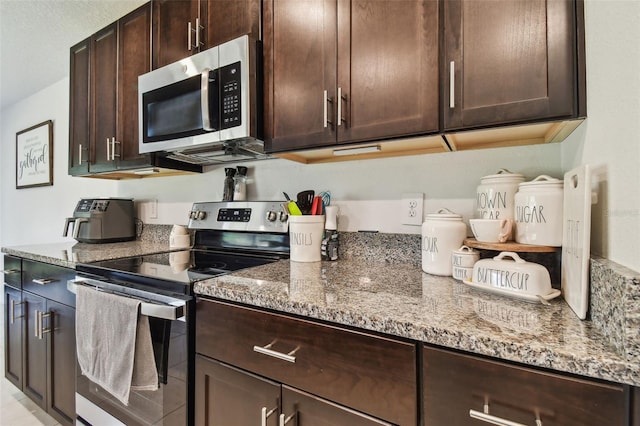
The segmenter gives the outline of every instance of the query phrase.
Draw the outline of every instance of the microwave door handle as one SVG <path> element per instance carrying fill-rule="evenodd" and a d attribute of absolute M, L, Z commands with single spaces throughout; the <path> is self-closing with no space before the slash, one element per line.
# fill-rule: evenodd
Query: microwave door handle
<path fill-rule="evenodd" d="M 201 74 L 201 104 L 202 120 L 203 130 L 212 131 L 217 130 L 211 127 L 210 117 L 209 110 L 209 79 L 210 69 L 205 69 Z"/>

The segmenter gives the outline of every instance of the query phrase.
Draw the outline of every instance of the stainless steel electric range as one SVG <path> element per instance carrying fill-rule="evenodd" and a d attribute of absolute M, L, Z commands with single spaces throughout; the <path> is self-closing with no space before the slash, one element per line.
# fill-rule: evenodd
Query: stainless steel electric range
<path fill-rule="evenodd" d="M 142 300 L 141 313 L 149 316 L 155 357 L 160 385 L 157 391 L 132 391 L 128 407 L 121 403 L 98 385 L 78 373 L 76 381 L 76 410 L 78 423 L 93 425 L 193 425 L 194 342 L 195 306 L 193 284 L 197 281 L 243 269 L 273 262 L 289 256 L 288 217 L 282 210 L 280 201 L 268 202 L 211 202 L 195 203 L 189 215 L 189 228 L 194 234 L 194 248 L 151 255 L 139 256 L 77 265 L 78 276 L 68 286 L 84 285 Z"/>

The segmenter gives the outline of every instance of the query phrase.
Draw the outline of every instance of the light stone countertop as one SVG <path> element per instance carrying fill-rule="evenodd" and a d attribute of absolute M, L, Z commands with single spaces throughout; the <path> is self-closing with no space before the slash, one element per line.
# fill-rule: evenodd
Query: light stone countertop
<path fill-rule="evenodd" d="M 1 252 L 26 259 L 33 260 L 73 269 L 77 263 L 88 263 L 105 260 L 165 252 L 170 250 L 168 242 L 143 241 L 138 240 L 127 242 L 100 244 L 90 244 L 74 242 L 62 243 L 36 244 L 19 246 L 3 247 Z"/>
<path fill-rule="evenodd" d="M 427 343 L 570 373 L 638 386 L 640 382 L 640 364 L 620 354 L 591 321 L 580 321 L 561 297 L 551 301 L 550 306 L 493 295 L 470 287 L 451 278 L 433 276 L 422 272 L 420 267 L 413 264 L 344 260 L 333 262 L 300 263 L 283 260 L 274 263 L 195 283 L 195 293 L 221 299 L 411 339 Z"/>

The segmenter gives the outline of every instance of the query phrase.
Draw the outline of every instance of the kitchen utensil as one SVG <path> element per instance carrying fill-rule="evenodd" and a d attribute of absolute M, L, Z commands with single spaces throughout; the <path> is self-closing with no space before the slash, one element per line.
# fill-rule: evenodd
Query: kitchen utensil
<path fill-rule="evenodd" d="M 435 275 L 448 276 L 452 276 L 452 268 L 451 255 L 452 251 L 460 247 L 466 235 L 467 231 L 466 225 L 462 221 L 461 215 L 454 213 L 447 209 L 441 209 L 436 213 L 427 215 L 421 229 L 422 235 L 422 267 L 423 271 Z"/>
<path fill-rule="evenodd" d="M 323 214 L 323 205 L 322 198 L 319 196 L 314 196 L 313 201 L 311 209 L 311 214 L 314 215 L 319 215 Z"/>
<path fill-rule="evenodd" d="M 303 214 L 307 215 L 311 214 L 312 204 L 313 206 L 313 200 L 315 196 L 315 192 L 312 190 L 307 190 L 297 193 L 297 204 Z"/>
<path fill-rule="evenodd" d="M 543 245 L 555 247 L 560 247 L 562 243 L 563 209 L 563 181 L 546 175 L 542 175 L 529 182 L 524 182 L 519 185 L 519 189 L 515 196 L 515 241 L 524 244 Z"/>
<path fill-rule="evenodd" d="M 589 303 L 589 274 L 591 209 L 592 199 L 596 196 L 591 191 L 590 169 L 588 165 L 583 165 L 564 174 L 564 200 L 563 207 L 564 211 L 561 272 L 561 285 L 563 296 L 571 308 L 580 319 L 586 319 Z"/>
<path fill-rule="evenodd" d="M 479 242 L 500 243 L 506 242 L 512 231 L 512 221 L 509 219 L 470 219 L 470 225 L 474 235 Z"/>
<path fill-rule="evenodd" d="M 302 211 L 301 210 L 296 203 L 296 202 L 292 201 L 286 192 L 282 192 L 288 202 L 287 205 L 287 210 L 289 215 L 302 215 Z"/>
<path fill-rule="evenodd" d="M 544 266 L 523 260 L 514 252 L 502 252 L 492 259 L 482 259 L 475 263 L 471 280 L 464 283 L 475 287 L 496 293 L 538 302 L 540 297 L 548 300 L 559 295 L 560 291 L 552 288 L 549 272 Z M 509 257 L 513 260 L 505 260 Z"/>

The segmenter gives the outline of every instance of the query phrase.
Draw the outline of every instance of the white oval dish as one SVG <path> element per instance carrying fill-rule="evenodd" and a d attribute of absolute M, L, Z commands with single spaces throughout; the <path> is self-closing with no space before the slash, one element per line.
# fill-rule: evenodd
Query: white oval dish
<path fill-rule="evenodd" d="M 548 300 L 558 296 L 561 292 L 552 288 L 548 270 L 541 265 L 523 260 L 515 252 L 503 252 L 492 259 L 482 259 L 474 264 L 472 279 L 463 281 L 470 286 L 494 293 L 519 298 L 530 301 Z"/>

